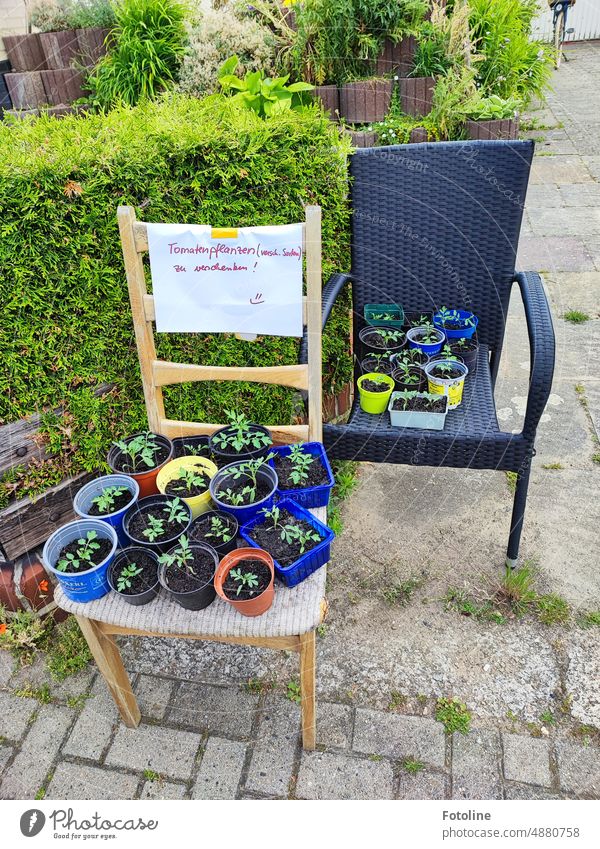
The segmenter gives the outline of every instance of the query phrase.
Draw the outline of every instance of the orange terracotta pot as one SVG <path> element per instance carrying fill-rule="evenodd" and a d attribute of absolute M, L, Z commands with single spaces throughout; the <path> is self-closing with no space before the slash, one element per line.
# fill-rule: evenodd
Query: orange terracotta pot
<path fill-rule="evenodd" d="M 215 574 L 214 583 L 217 594 L 225 601 L 230 604 L 243 615 L 252 617 L 262 615 L 271 607 L 274 597 L 274 566 L 273 559 L 269 553 L 261 549 L 248 547 L 236 549 L 226 555 L 220 562 Z M 259 560 L 269 567 L 271 578 L 269 585 L 260 595 L 255 598 L 244 600 L 236 600 L 226 596 L 223 589 L 223 585 L 231 569 L 236 567 L 238 563 L 245 559 Z"/>
<path fill-rule="evenodd" d="M 159 471 L 173 458 L 174 447 L 172 442 L 168 438 L 158 434 L 154 434 L 155 438 L 160 444 L 169 449 L 169 453 L 165 460 L 159 465 L 154 468 L 147 471 L 136 472 L 126 471 L 127 472 L 119 471 L 119 467 L 115 466 L 115 460 L 120 451 L 114 443 L 108 454 L 107 463 L 113 472 L 126 474 L 137 482 L 139 486 L 139 500 L 150 495 L 160 494 L 156 481 Z M 129 439 L 139 434 L 134 434 Z"/>

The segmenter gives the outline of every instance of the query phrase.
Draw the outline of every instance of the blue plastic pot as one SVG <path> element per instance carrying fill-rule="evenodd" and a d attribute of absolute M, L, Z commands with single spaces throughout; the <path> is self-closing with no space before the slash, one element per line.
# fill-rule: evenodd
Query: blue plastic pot
<path fill-rule="evenodd" d="M 423 327 L 416 327 L 411 329 L 407 332 L 408 348 L 415 348 L 430 356 L 439 352 L 441 349 L 445 341 L 445 336 L 444 331 L 437 328 L 433 331 L 439 335 L 439 341 L 433 344 L 425 344 L 415 341 L 414 340 L 414 336 L 418 336 L 423 331 Z"/>
<path fill-rule="evenodd" d="M 448 339 L 459 338 L 471 338 L 476 331 L 478 323 L 478 317 L 468 310 L 456 310 L 458 321 L 461 322 L 469 318 L 474 320 L 474 324 L 455 330 L 445 328 L 441 319 L 440 313 L 434 313 L 433 318 L 433 323 L 435 327 L 443 332 Z"/>
<path fill-rule="evenodd" d="M 327 483 L 319 486 L 302 488 L 284 489 L 278 485 L 277 494 L 278 498 L 290 498 L 306 509 L 328 506 L 330 494 L 335 481 L 323 444 L 319 442 L 309 442 L 302 445 L 303 452 L 320 459 L 329 479 Z M 285 457 L 290 454 L 292 446 L 287 445 L 272 448 L 272 453 Z M 274 468 L 274 463 L 271 459 L 270 463 Z"/>
<path fill-rule="evenodd" d="M 335 535 L 333 531 L 317 519 L 309 512 L 288 497 L 277 504 L 278 508 L 286 510 L 297 518 L 307 521 L 322 537 L 322 542 L 309 551 L 302 555 L 293 563 L 287 566 L 281 566 L 274 558 L 275 574 L 287 587 L 293 587 L 307 578 L 330 560 L 330 547 Z M 251 547 L 261 548 L 250 536 L 250 531 L 257 525 L 262 524 L 266 521 L 264 516 L 259 515 L 241 528 L 240 535 Z"/>
<path fill-rule="evenodd" d="M 209 489 L 212 500 L 218 509 L 232 514 L 237 520 L 240 527 L 258 514 L 262 510 L 269 510 L 273 506 L 278 482 L 276 473 L 270 465 L 264 464 L 257 473 L 257 478 L 266 481 L 270 487 L 270 492 L 265 498 L 250 505 L 238 506 L 233 505 L 219 499 L 217 492 L 231 487 L 233 480 L 232 469 L 243 466 L 243 462 L 229 464 L 221 469 L 211 478 Z"/>
<path fill-rule="evenodd" d="M 51 535 L 44 546 L 42 558 L 45 569 L 57 579 L 66 596 L 70 599 L 77 602 L 87 602 L 101 598 L 110 591 L 107 575 L 108 569 L 113 561 L 118 542 L 117 534 L 113 526 L 99 519 L 81 519 L 64 525 Z M 64 546 L 75 540 L 86 537 L 87 531 L 95 530 L 99 538 L 108 539 L 112 542 L 111 551 L 103 561 L 95 567 L 84 572 L 76 573 L 64 573 L 55 568 L 60 553 Z"/>
<path fill-rule="evenodd" d="M 100 477 L 91 481 L 80 489 L 76 494 L 73 500 L 73 506 L 76 513 L 83 519 L 98 519 L 109 524 L 115 528 L 120 546 L 129 546 L 129 540 L 123 529 L 123 518 L 130 506 L 136 502 L 139 494 L 139 484 L 132 478 L 123 474 L 113 474 Z M 94 498 L 100 495 L 105 488 L 124 485 L 131 493 L 131 498 L 127 505 L 112 514 L 90 516 L 89 512 Z"/>

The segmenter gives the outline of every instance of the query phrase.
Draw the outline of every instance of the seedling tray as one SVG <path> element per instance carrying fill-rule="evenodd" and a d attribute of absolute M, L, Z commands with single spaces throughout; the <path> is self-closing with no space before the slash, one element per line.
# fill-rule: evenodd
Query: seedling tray
<path fill-rule="evenodd" d="M 389 327 L 402 328 L 404 321 L 404 312 L 403 307 L 397 304 L 365 304 L 364 309 L 364 317 L 368 325 L 373 326 L 384 326 Z M 389 313 L 390 312 L 398 313 L 398 319 L 391 320 L 379 319 L 375 319 L 374 315 Z"/>
<path fill-rule="evenodd" d="M 303 452 L 318 458 L 327 472 L 328 483 L 313 487 L 290 489 L 277 488 L 277 498 L 292 499 L 298 504 L 306 509 L 328 506 L 331 491 L 335 481 L 323 444 L 319 442 L 309 442 L 302 445 Z M 290 454 L 292 446 L 287 445 L 272 448 L 272 453 L 285 457 Z M 269 464 L 274 467 L 274 463 L 272 459 Z"/>
<path fill-rule="evenodd" d="M 309 551 L 302 555 L 293 563 L 288 566 L 283 567 L 274 558 L 275 573 L 279 580 L 287 587 L 293 587 L 300 583 L 329 561 L 331 543 L 335 537 L 333 531 L 317 519 L 310 513 L 290 498 L 285 498 L 276 505 L 281 509 L 286 510 L 298 519 L 306 521 L 323 537 L 322 542 Z M 261 548 L 250 536 L 250 531 L 256 526 L 265 522 L 265 515 L 258 515 L 241 528 L 240 535 L 251 547 Z"/>
<path fill-rule="evenodd" d="M 399 392 L 392 392 L 388 409 L 390 414 L 390 422 L 393 427 L 403 427 L 433 430 L 443 430 L 448 409 L 447 396 L 439 396 L 446 397 L 446 411 L 442 413 L 427 412 L 421 411 L 402 411 L 392 409 L 393 402 L 398 396 Z"/>

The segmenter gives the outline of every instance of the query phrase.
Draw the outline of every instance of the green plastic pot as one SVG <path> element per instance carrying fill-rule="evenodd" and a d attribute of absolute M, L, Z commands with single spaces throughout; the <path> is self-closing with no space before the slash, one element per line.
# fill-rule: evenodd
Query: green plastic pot
<path fill-rule="evenodd" d="M 357 381 L 357 385 L 359 392 L 360 404 L 362 411 L 372 414 L 380 414 L 386 411 L 392 390 L 396 387 L 392 377 L 384 374 L 371 372 L 361 376 Z M 362 383 L 367 380 L 374 380 L 378 382 L 384 382 L 388 387 L 387 391 L 381 392 L 372 392 L 362 388 Z"/>

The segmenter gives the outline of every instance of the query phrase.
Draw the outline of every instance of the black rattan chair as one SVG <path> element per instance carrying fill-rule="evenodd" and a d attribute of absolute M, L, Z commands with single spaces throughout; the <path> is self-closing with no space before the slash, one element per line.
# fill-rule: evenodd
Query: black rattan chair
<path fill-rule="evenodd" d="M 399 303 L 410 313 L 430 312 L 443 305 L 468 308 L 479 317 L 478 333 L 480 349 L 476 375 L 467 379 L 462 406 L 448 414 L 444 431 L 391 428 L 388 412 L 378 416 L 364 414 L 356 399 L 347 424 L 324 426 L 324 440 L 330 458 L 403 464 L 512 471 L 518 473 L 508 544 L 507 565 L 516 565 L 537 426 L 550 392 L 554 365 L 554 331 L 540 276 L 536 272 L 515 273 L 516 253 L 533 150 L 532 141 L 483 141 L 407 145 L 357 150 L 351 161 L 353 223 L 351 274 L 336 274 L 328 281 L 323 294 L 323 322 L 324 326 L 337 296 L 348 280 L 352 283 L 355 347 L 364 321 L 363 308 L 366 303 Z M 517 434 L 501 431 L 495 412 L 494 389 L 505 332 L 505 323 L 512 287 L 517 282 L 524 302 L 531 352 L 529 391 L 523 430 Z"/>

